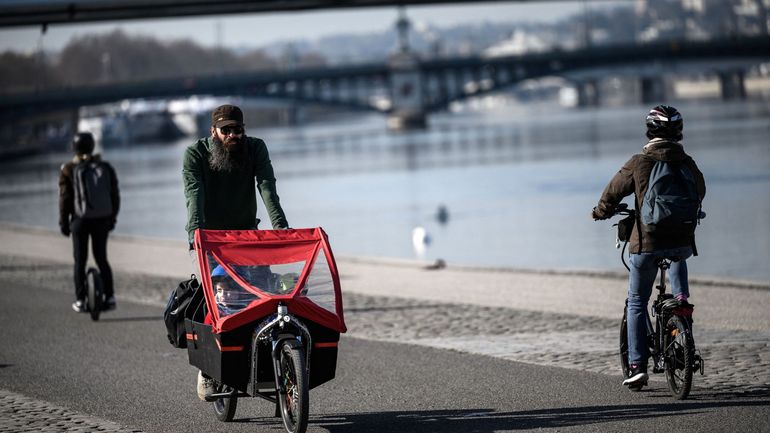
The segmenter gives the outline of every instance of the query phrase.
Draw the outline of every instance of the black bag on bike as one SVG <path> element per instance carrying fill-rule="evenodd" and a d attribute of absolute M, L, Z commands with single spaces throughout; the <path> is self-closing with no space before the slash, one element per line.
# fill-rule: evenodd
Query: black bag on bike
<path fill-rule="evenodd" d="M 630 241 L 635 222 L 635 213 L 632 209 L 630 214 L 624 218 L 618 221 L 617 225 L 617 239 L 622 242 L 626 242 Z"/>
<path fill-rule="evenodd" d="M 201 284 L 193 274 L 190 279 L 180 282 L 176 288 L 171 291 L 164 312 L 164 320 L 167 331 L 167 336 L 171 344 L 177 348 L 187 348 L 185 324 L 184 320 L 187 315 L 187 310 L 190 305 L 195 305 L 194 300 L 203 296 L 202 290 L 199 290 Z"/>

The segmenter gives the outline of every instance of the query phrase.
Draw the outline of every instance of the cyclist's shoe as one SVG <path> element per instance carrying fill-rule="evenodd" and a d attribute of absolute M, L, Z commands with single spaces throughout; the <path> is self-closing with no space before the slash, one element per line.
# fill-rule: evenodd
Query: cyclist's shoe
<path fill-rule="evenodd" d="M 116 309 L 116 301 L 114 296 L 109 296 L 105 301 L 103 308 L 104 311 L 107 311 Z"/>
<path fill-rule="evenodd" d="M 648 375 L 646 371 L 646 366 L 641 364 L 633 364 L 629 366 L 628 378 L 624 380 L 623 385 L 631 387 L 637 387 L 642 386 L 647 383 L 648 379 Z"/>
<path fill-rule="evenodd" d="M 81 313 L 85 313 L 87 312 L 87 308 L 85 302 L 82 300 L 75 300 L 77 301 L 73 302 L 72 307 L 75 312 Z"/>
<path fill-rule="evenodd" d="M 207 401 L 207 396 L 215 393 L 215 380 L 206 376 L 205 377 L 201 371 L 199 371 L 197 379 L 197 392 L 199 399 L 203 401 Z"/>

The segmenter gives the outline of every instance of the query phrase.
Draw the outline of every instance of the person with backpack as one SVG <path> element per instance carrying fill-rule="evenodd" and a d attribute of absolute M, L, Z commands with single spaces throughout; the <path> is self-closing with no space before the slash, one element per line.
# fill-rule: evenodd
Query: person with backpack
<path fill-rule="evenodd" d="M 74 264 L 75 301 L 71 307 L 77 312 L 86 312 L 86 268 L 88 256 L 88 245 L 90 237 L 94 259 L 99 269 L 103 284 L 105 300 L 104 309 L 109 310 L 116 308 L 112 273 L 107 258 L 107 240 L 109 232 L 114 229 L 120 205 L 118 181 L 114 168 L 97 154 L 93 154 L 95 142 L 91 133 L 83 132 L 75 135 L 71 146 L 75 154 L 72 160 L 62 165 L 59 178 L 59 224 L 61 233 L 65 236 L 72 235 Z"/>
<path fill-rule="evenodd" d="M 187 211 L 187 229 L 189 246 L 193 248 L 195 229 L 241 230 L 258 229 L 256 194 L 258 190 L 274 229 L 285 229 L 289 227 L 276 190 L 276 180 L 266 144 L 263 140 L 245 135 L 242 110 L 237 106 L 227 104 L 217 107 L 212 113 L 212 121 L 209 136 L 200 139 L 185 149 L 182 172 Z M 205 401 L 205 396 L 214 392 L 215 381 L 199 371 L 197 381 L 197 392 L 200 399 Z"/>
<path fill-rule="evenodd" d="M 597 205 L 590 214 L 594 220 L 611 218 L 624 197 L 634 194 L 635 220 L 629 241 L 630 265 L 628 296 L 628 350 L 629 374 L 623 385 L 633 385 L 647 383 L 647 360 L 649 356 L 647 342 L 647 306 L 658 270 L 656 260 L 665 257 L 678 258 L 670 265 L 669 276 L 673 294 L 681 303 L 686 303 L 689 296 L 689 291 L 686 259 L 697 254 L 694 232 L 700 218 L 700 207 L 706 191 L 704 177 L 694 161 L 685 151 L 682 142 L 683 118 L 675 108 L 667 105 L 660 105 L 653 108 L 646 117 L 648 143 L 642 148 L 642 153 L 632 156 L 614 176 L 604 190 Z"/>

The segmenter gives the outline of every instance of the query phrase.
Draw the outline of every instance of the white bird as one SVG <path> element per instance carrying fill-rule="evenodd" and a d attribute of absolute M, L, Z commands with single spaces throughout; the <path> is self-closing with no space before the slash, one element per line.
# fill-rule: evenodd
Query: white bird
<path fill-rule="evenodd" d="M 427 247 L 430 243 L 431 239 L 424 227 L 420 226 L 416 226 L 412 231 L 412 242 L 415 253 L 418 259 L 424 259 L 425 254 Z"/>

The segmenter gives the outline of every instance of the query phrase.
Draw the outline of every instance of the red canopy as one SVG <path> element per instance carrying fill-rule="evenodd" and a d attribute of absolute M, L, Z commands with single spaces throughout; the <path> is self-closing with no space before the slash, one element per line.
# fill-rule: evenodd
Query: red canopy
<path fill-rule="evenodd" d="M 320 228 L 306 229 L 268 230 L 196 230 L 195 243 L 207 307 L 210 313 L 215 333 L 229 331 L 274 313 L 279 302 L 283 302 L 291 313 L 339 332 L 345 332 L 341 291 L 337 267 L 325 232 Z"/>

